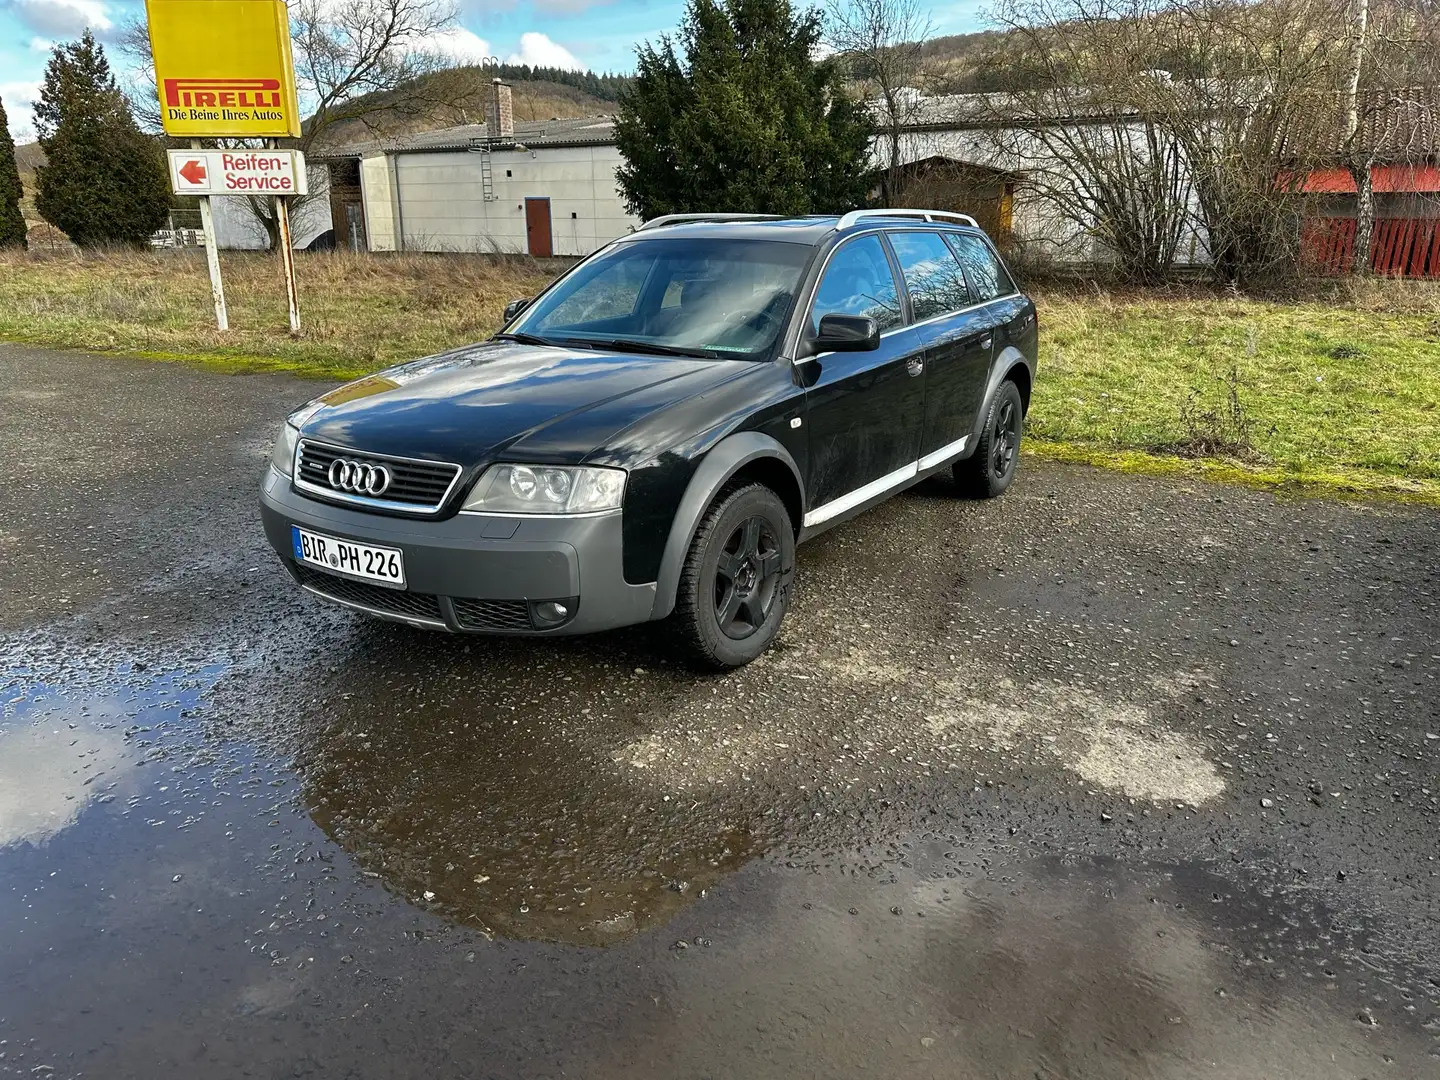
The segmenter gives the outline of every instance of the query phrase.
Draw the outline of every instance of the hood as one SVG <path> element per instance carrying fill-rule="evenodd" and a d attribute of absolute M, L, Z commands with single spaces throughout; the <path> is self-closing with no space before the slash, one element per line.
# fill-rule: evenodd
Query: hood
<path fill-rule="evenodd" d="M 318 399 L 323 406 L 302 425 L 302 436 L 357 450 L 457 463 L 467 468 L 504 456 L 526 455 L 538 463 L 577 463 L 606 445 L 608 439 L 646 416 L 763 366 L 748 361 L 643 355 L 496 342 L 477 345 L 405 364 L 343 386 Z"/>

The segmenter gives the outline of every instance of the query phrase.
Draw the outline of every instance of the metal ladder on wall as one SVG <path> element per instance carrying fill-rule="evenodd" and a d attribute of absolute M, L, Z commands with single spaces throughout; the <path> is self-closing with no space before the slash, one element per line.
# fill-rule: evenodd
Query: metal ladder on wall
<path fill-rule="evenodd" d="M 490 141 L 487 137 L 470 140 L 469 151 L 480 155 L 480 168 L 482 192 L 482 197 L 485 202 L 496 201 L 497 197 L 494 186 L 492 157 L 490 147 Z"/>

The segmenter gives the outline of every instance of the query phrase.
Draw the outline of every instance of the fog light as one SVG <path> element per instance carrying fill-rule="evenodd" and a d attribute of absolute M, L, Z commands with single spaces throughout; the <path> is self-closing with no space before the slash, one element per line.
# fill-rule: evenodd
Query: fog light
<path fill-rule="evenodd" d="M 532 618 L 537 626 L 543 628 L 555 626 L 565 622 L 570 616 L 571 610 L 568 604 L 556 601 L 545 601 L 531 604 Z"/>

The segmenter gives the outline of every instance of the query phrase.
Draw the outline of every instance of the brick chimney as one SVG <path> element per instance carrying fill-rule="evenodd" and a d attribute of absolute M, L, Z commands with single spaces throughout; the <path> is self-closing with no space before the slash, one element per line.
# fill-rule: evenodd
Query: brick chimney
<path fill-rule="evenodd" d="M 511 87 L 498 78 L 493 79 L 491 98 L 486 111 L 487 136 L 492 140 L 510 140 L 514 138 L 514 119 Z"/>

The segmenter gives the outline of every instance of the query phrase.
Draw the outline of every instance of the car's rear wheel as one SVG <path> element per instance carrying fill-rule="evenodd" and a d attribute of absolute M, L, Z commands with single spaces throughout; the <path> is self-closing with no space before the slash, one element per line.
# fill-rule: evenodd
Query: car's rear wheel
<path fill-rule="evenodd" d="M 675 620 L 684 654 L 698 667 L 716 671 L 742 666 L 759 656 L 774 640 L 788 606 L 794 563 L 794 533 L 784 502 L 766 486 L 756 483 L 731 488 L 720 495 L 707 511 L 697 529 L 680 576 L 676 601 Z"/>
<path fill-rule="evenodd" d="M 953 468 L 954 478 L 964 494 L 970 497 L 984 499 L 997 497 L 1005 492 L 1013 481 L 1018 463 L 1024 420 L 1024 406 L 1019 390 L 1014 382 L 1008 380 L 1000 385 L 991 403 L 975 453 L 970 457 L 956 463 Z"/>

